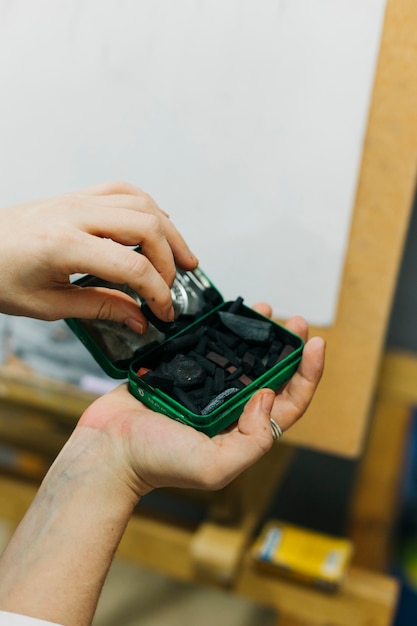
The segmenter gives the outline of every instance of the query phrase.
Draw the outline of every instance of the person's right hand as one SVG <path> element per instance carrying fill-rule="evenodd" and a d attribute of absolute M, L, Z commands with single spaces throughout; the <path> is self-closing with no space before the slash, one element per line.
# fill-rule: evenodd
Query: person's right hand
<path fill-rule="evenodd" d="M 97 185 L 81 191 L 50 199 L 27 203 L 0 210 L 0 312 L 48 320 L 70 317 L 106 319 L 124 323 L 137 332 L 146 331 L 147 322 L 137 303 L 124 292 L 113 289 L 77 286 L 70 283 L 71 274 L 91 274 L 111 283 L 126 283 L 147 302 L 155 315 L 164 321 L 172 321 L 174 316 L 170 288 L 175 276 L 176 266 L 186 270 L 193 270 L 199 263 L 166 213 L 160 209 L 151 197 L 140 189 L 129 184 L 120 182 Z M 133 251 L 130 246 L 141 246 L 142 254 Z"/>

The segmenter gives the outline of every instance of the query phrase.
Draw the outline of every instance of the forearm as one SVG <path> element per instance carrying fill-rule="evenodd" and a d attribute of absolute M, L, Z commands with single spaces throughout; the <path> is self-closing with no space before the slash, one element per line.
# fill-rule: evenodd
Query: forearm
<path fill-rule="evenodd" d="M 67 625 L 83 625 L 91 622 L 105 577 L 124 530 L 134 507 L 136 498 L 108 465 L 108 441 L 105 433 L 95 429 L 83 428 L 75 431 L 48 473 L 34 501 L 0 560 L 0 609 L 40 618 Z"/>
<path fill-rule="evenodd" d="M 227 432 L 210 438 L 196 430 L 149 409 L 136 400 L 124 385 L 97 399 L 83 414 L 76 429 L 46 477 L 37 496 L 0 561 L 0 609 L 41 618 L 69 626 L 83 626 L 91 622 L 99 595 L 114 554 L 134 507 L 140 496 L 157 487 L 187 487 L 219 490 L 268 451 L 273 443 L 270 420 L 272 415 L 283 431 L 289 429 L 307 409 L 321 376 L 324 362 L 324 342 L 316 337 L 306 342 L 301 363 L 295 375 L 277 396 L 269 389 L 258 390 L 247 403 L 236 425 Z M 307 328 L 304 321 L 295 317 L 290 329 L 307 339 Z"/>

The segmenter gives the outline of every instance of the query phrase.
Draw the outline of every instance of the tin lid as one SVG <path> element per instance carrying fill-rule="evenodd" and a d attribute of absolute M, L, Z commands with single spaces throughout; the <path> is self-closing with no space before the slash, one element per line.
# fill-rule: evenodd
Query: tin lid
<path fill-rule="evenodd" d="M 222 304 L 223 297 L 200 268 L 190 271 L 178 269 L 171 290 L 175 316 L 175 320 L 173 324 L 158 322 L 151 313 L 149 308 L 135 291 L 126 284 L 117 284 L 108 282 L 91 275 L 87 275 L 73 282 L 82 287 L 93 286 L 117 289 L 126 293 L 140 304 L 148 318 L 149 324 L 148 331 L 143 335 L 138 335 L 123 324 L 104 320 L 93 320 L 69 318 L 65 320 L 68 325 L 84 344 L 105 372 L 114 378 L 127 378 L 129 367 L 132 360 L 137 358 L 154 348 L 211 310 Z"/>

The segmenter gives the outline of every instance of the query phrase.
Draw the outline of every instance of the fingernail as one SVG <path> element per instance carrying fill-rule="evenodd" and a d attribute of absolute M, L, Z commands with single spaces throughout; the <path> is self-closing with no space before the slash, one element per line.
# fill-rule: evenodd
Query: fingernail
<path fill-rule="evenodd" d="M 172 304 L 168 307 L 170 308 L 165 309 L 166 313 L 164 315 L 163 310 L 162 310 L 160 315 L 156 316 L 150 312 L 151 316 L 149 318 L 148 313 L 146 313 L 148 320 L 152 322 L 150 323 L 154 323 L 154 322 L 152 318 L 153 316 L 158 318 L 164 323 L 171 323 L 174 321 L 175 317 L 175 311 L 173 306 Z"/>
<path fill-rule="evenodd" d="M 138 334 L 143 334 L 144 330 L 144 327 L 142 323 L 137 320 L 132 318 L 129 318 L 125 320 L 124 324 L 134 332 Z"/>
<path fill-rule="evenodd" d="M 265 413 L 269 414 L 272 410 L 275 398 L 275 394 L 272 390 L 268 390 L 263 393 L 262 402 L 262 408 Z"/>

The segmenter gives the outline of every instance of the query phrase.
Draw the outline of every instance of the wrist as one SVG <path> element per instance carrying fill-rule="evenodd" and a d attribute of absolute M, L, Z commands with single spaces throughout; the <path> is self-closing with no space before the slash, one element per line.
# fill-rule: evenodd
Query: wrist
<path fill-rule="evenodd" d="M 125 495 L 136 505 L 140 497 L 150 492 L 155 486 L 148 479 L 147 471 L 145 470 L 148 450 L 146 433 L 146 429 L 137 428 L 142 422 L 144 418 L 142 414 L 149 412 L 127 390 L 124 385 L 101 397 L 88 407 L 81 417 L 73 434 L 74 442 L 80 441 L 81 445 L 91 440 L 96 454 L 100 460 L 104 460 L 104 468 L 111 483 L 115 482 Z M 148 460 L 149 470 L 151 476 L 153 463 Z"/>
<path fill-rule="evenodd" d="M 51 467 L 26 515 L 2 556 L 0 567 L 0 608 L 60 623 L 86 624 L 90 623 L 103 582 L 137 500 L 132 492 L 118 476 L 109 460 L 109 444 L 106 440 L 106 433 L 77 427 Z M 73 617 L 66 622 L 68 614 Z"/>
<path fill-rule="evenodd" d="M 81 425 L 77 426 L 51 467 L 44 481 L 46 487 L 57 497 L 58 486 L 62 488 L 61 482 L 65 481 L 67 489 L 73 489 L 78 494 L 93 494 L 95 500 L 104 503 L 112 502 L 112 512 L 121 516 L 130 516 L 140 497 L 130 478 L 131 470 L 122 446 L 108 431 Z"/>

